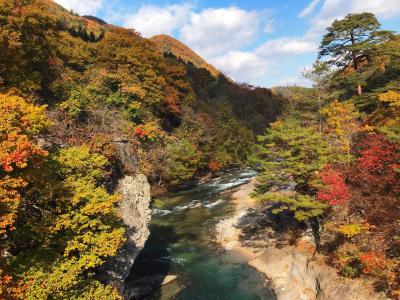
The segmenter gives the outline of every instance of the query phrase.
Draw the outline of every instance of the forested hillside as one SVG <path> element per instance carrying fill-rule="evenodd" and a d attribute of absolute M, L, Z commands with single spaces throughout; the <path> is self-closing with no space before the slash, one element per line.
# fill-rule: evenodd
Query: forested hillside
<path fill-rule="evenodd" d="M 171 54 L 163 55 L 152 41 L 141 37 L 136 31 L 107 24 L 93 17 L 84 18 L 71 13 L 49 0 L 0 0 L 0 263 L 0 299 L 110 299 L 119 298 L 117 291 L 99 282 L 96 271 L 109 257 L 114 256 L 125 240 L 123 224 L 115 208 L 120 196 L 114 193 L 115 183 L 120 175 L 141 172 L 146 174 L 151 182 L 165 188 L 181 184 L 199 174 L 206 174 L 230 167 L 245 165 L 254 145 L 255 138 L 280 112 L 283 101 L 266 89 L 235 84 L 217 72 L 210 72 Z"/>
<path fill-rule="evenodd" d="M 318 60 L 303 75 L 314 83 L 312 88 L 292 86 L 267 89 L 233 82 L 179 41 L 163 35 L 147 39 L 134 30 L 111 25 L 93 16 L 80 17 L 49 0 L 0 0 L 0 299 L 121 299 L 119 292 L 99 278 L 99 270 L 109 259 L 117 254 L 126 240 L 125 227 L 117 208 L 121 198 L 117 191 L 117 181 L 125 175 L 144 173 L 159 192 L 174 188 L 194 179 L 207 177 L 227 169 L 251 164 L 259 173 L 254 196 L 267 203 L 278 220 L 293 220 L 287 224 L 294 241 L 307 227 L 313 230 L 318 249 L 342 277 L 372 279 L 376 290 L 394 299 L 400 299 L 400 37 L 397 33 L 381 29 L 379 22 L 372 13 L 350 14 L 328 27 L 321 42 Z"/>
<path fill-rule="evenodd" d="M 289 98 L 287 110 L 282 118 L 272 124 L 259 139 L 260 143 L 256 163 L 260 170 L 257 195 L 261 200 L 274 202 L 273 213 L 288 215 L 302 223 L 311 224 L 315 233 L 319 251 L 327 255 L 328 262 L 337 268 L 340 275 L 353 278 L 366 277 L 373 279 L 376 291 L 382 291 L 395 300 L 400 298 L 400 239 L 400 48 L 400 37 L 393 32 L 381 30 L 379 22 L 372 13 L 351 14 L 340 20 L 336 20 L 327 30 L 320 47 L 320 59 L 303 74 L 314 82 L 314 88 L 290 87 L 274 88 L 275 92 Z"/>
<path fill-rule="evenodd" d="M 218 76 L 220 72 L 213 66 L 208 63 L 191 49 L 172 37 L 167 35 L 156 35 L 150 39 L 156 44 L 158 48 L 161 53 L 170 54 L 182 60 L 186 63 L 192 63 L 195 67 L 207 69 L 213 76 Z"/>

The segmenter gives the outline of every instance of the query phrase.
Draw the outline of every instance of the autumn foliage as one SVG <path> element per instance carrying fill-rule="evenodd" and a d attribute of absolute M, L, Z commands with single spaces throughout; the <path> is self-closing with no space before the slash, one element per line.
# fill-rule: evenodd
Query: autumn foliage
<path fill-rule="evenodd" d="M 220 171 L 222 167 L 219 163 L 215 161 L 211 161 L 209 164 L 208 168 L 209 166 L 209 168 L 212 172 L 216 172 Z"/>
<path fill-rule="evenodd" d="M 399 171 L 400 167 L 400 146 L 387 140 L 384 135 L 376 134 L 372 134 L 367 136 L 366 140 L 363 143 L 362 149 L 360 152 L 360 156 L 358 159 L 358 167 L 362 170 L 366 171 L 365 178 L 376 184 L 383 185 L 387 185 L 395 191 L 400 192 L 400 175 Z"/>
<path fill-rule="evenodd" d="M 318 191 L 317 196 L 317 200 L 326 202 L 330 205 L 343 205 L 347 203 L 351 197 L 349 189 L 345 182 L 343 174 L 339 171 L 335 170 L 331 167 L 327 167 L 322 171 L 321 178 L 322 182 L 324 186 L 321 190 Z"/>
<path fill-rule="evenodd" d="M 352 102 L 349 101 L 345 102 L 340 102 L 336 100 L 326 107 L 321 110 L 321 112 L 326 118 L 327 128 L 326 130 L 332 144 L 337 153 L 338 159 L 349 163 L 352 159 L 352 143 L 355 135 L 361 132 L 370 130 L 369 126 L 362 126 L 359 121 L 360 114 Z"/>
<path fill-rule="evenodd" d="M 31 139 L 33 135 L 38 133 L 50 124 L 44 113 L 45 107 L 38 107 L 28 103 L 22 98 L 6 94 L 0 94 L 0 234 L 4 233 L 8 230 L 14 229 L 13 225 L 16 217 L 15 213 L 21 199 L 20 190 L 28 183 L 21 177 L 21 173 L 28 165 L 28 163 L 32 163 L 45 156 L 47 153 L 34 143 Z"/>
<path fill-rule="evenodd" d="M 142 139 L 146 138 L 149 135 L 148 132 L 143 128 L 144 127 L 140 125 L 134 128 L 134 132 L 135 136 L 136 136 Z"/>
<path fill-rule="evenodd" d="M 363 269 L 362 270 L 364 274 L 374 274 L 379 275 L 379 273 L 383 272 L 387 266 L 387 262 L 385 258 L 385 254 L 383 253 L 379 253 L 371 251 L 358 256 L 362 264 Z"/>
<path fill-rule="evenodd" d="M 6 274 L 2 274 L 2 271 L 0 267 L 0 300 L 4 300 L 17 299 L 23 296 L 23 287 L 18 285 L 18 284 L 13 281 L 11 276 Z"/>
<path fill-rule="evenodd" d="M 47 152 L 43 150 L 32 141 L 33 136 L 47 127 L 50 123 L 44 113 L 45 107 L 41 107 L 35 106 L 29 103 L 22 98 L 8 94 L 0 94 L 0 238 L 8 232 L 15 230 L 15 224 L 19 207 L 22 200 L 21 190 L 27 186 L 28 182 L 23 178 L 25 170 L 32 164 L 47 155 Z M 17 283 L 13 282 L 12 277 L 4 272 L 0 256 L 0 299 L 12 299 L 22 292 Z M 0 253 L 3 249 L 5 240 L 2 240 L 3 245 L 0 245 Z"/>

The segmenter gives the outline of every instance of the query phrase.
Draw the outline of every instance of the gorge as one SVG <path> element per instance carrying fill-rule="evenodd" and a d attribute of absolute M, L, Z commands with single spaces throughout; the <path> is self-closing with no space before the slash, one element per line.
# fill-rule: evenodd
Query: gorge
<path fill-rule="evenodd" d="M 316 61 L 302 72 L 310 87 L 291 85 L 266 88 L 235 81 L 179 40 L 161 31 L 149 38 L 136 30 L 110 24 L 97 17 L 75 13 L 50 0 L 0 0 L 0 300 L 104 299 L 299 300 L 363 300 L 400 299 L 400 36 L 382 25 L 373 13 L 350 9 L 321 30 L 321 38 Z M 263 44 L 255 50 L 225 51 L 234 68 L 242 68 L 256 76 L 269 58 L 298 49 L 309 48 L 309 41 L 283 37 Z M 221 24 L 239 24 L 265 14 L 264 10 L 248 14 L 233 6 L 226 9 L 206 9 L 200 15 L 189 5 L 180 10 L 173 4 L 163 20 L 168 20 L 178 12 L 189 18 L 192 27 L 206 15 L 206 23 L 216 35 Z M 253 28 L 224 37 L 226 45 L 237 43 Z M 199 30 L 190 37 L 187 24 L 181 28 L 186 40 L 203 38 Z M 323 11 L 330 0 L 312 2 Z M 152 17 L 143 21 L 153 20 L 159 11 L 151 6 Z M 221 47 L 220 40 L 204 51 Z M 288 62 L 282 61 L 274 67 L 283 69 Z M 225 62 L 220 56 L 215 62 L 222 66 Z M 270 74 L 279 74 L 270 65 Z M 318 37 L 314 31 L 305 37 Z"/>

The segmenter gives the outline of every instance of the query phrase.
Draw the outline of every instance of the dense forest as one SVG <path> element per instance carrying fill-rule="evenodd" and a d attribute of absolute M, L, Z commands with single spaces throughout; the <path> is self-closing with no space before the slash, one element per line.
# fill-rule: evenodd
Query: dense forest
<path fill-rule="evenodd" d="M 197 176 L 205 176 L 225 168 L 243 166 L 252 150 L 256 137 L 279 114 L 284 100 L 267 89 L 236 84 L 209 65 L 198 65 L 199 57 L 182 45 L 175 45 L 180 52 L 168 50 L 134 31 L 110 25 L 94 17 L 81 17 L 48 0 L 0 0 L 0 269 L 0 299 L 116 299 L 121 298 L 113 287 L 105 285 L 98 279 L 97 270 L 110 257 L 115 255 L 125 240 L 124 227 L 115 207 L 120 197 L 115 191 L 116 180 L 124 174 L 144 173 L 154 185 L 165 189 L 176 186 Z"/>
<path fill-rule="evenodd" d="M 291 87 L 278 87 L 273 90 L 288 99 L 289 104 L 283 116 L 269 127 L 263 135 L 259 136 L 258 154 L 254 159 L 260 170 L 256 195 L 261 200 L 275 203 L 273 212 L 277 214 L 287 214 L 302 223 L 312 224 L 316 233 L 318 250 L 327 255 L 329 263 L 337 268 L 340 275 L 351 278 L 370 277 L 374 279 L 376 291 L 383 291 L 393 299 L 400 299 L 400 202 L 400 37 L 393 32 L 380 30 L 380 24 L 372 13 L 348 14 L 344 19 L 334 21 L 325 34 L 321 43 L 319 58 L 310 70 L 304 71 L 304 76 L 313 81 L 313 88 Z M 277 191 L 276 186 L 286 187 Z"/>

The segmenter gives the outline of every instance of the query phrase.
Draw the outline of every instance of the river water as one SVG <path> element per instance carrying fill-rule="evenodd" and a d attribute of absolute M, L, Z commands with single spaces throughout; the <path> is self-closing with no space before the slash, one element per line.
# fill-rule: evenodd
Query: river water
<path fill-rule="evenodd" d="M 263 275 L 249 267 L 243 259 L 232 254 L 224 251 L 214 242 L 214 232 L 215 224 L 220 220 L 227 217 L 234 209 L 229 199 L 235 188 L 250 181 L 255 174 L 252 170 L 243 170 L 230 173 L 188 189 L 172 193 L 154 201 L 152 209 L 153 213 L 150 229 L 150 237 L 132 269 L 128 281 L 134 281 L 140 278 L 149 277 L 160 274 L 164 275 L 169 274 L 177 275 L 178 279 L 169 284 L 163 286 L 154 293 L 144 298 L 155 300 L 180 299 L 191 300 L 217 300 L 271 300 L 275 298 L 266 283 L 266 279 Z"/>

